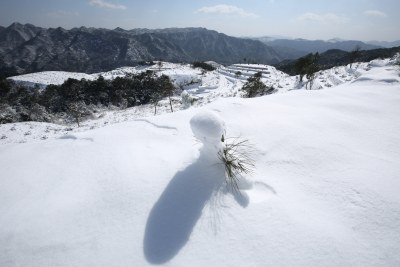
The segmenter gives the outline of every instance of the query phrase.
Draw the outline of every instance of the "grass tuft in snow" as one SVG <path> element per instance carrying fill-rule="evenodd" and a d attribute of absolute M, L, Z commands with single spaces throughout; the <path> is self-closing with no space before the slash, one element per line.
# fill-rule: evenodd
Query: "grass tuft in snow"
<path fill-rule="evenodd" d="M 232 138 L 226 139 L 222 135 L 223 148 L 218 153 L 218 157 L 224 165 L 225 171 L 225 180 L 228 186 L 233 191 L 239 191 L 238 183 L 240 176 L 244 174 L 248 174 L 252 173 L 255 167 L 255 162 L 252 156 L 254 150 L 252 146 L 247 139 L 236 138 Z"/>

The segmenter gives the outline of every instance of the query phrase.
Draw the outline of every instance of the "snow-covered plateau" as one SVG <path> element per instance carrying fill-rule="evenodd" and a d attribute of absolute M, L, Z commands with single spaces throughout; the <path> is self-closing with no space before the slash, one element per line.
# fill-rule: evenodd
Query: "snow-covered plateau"
<path fill-rule="evenodd" d="M 171 114 L 167 102 L 160 115 L 152 116 L 153 108 L 149 106 L 106 112 L 99 118 L 86 121 L 82 127 L 33 122 L 0 125 L 0 266 L 305 266 L 400 266 L 400 84 L 399 69 L 391 59 L 334 68 L 318 73 L 312 90 L 305 90 L 295 79 L 269 66 L 235 65 L 204 74 L 187 66 L 165 63 L 160 71 L 169 75 L 198 101 L 191 107 Z M 211 148 L 222 131 L 226 139 L 238 137 L 249 140 L 255 165 L 253 173 L 242 176 L 237 193 L 225 186 L 224 167 Z M 278 89 L 278 93 L 250 99 L 237 97 L 246 78 L 257 71 L 262 71 L 264 82 Z M 45 84 L 46 77 L 32 75 L 37 83 Z M 180 103 L 177 97 L 174 108 L 179 109 Z M 121 70 L 109 75 L 123 75 Z"/>

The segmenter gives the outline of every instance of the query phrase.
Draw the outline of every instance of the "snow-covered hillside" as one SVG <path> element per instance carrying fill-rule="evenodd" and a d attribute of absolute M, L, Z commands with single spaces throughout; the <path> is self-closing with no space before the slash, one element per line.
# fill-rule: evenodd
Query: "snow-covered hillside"
<path fill-rule="evenodd" d="M 343 67 L 323 72 L 317 77 L 319 90 L 292 90 L 297 78 L 275 72 L 285 80 L 276 78 L 282 93 L 250 99 L 217 97 L 224 94 L 232 95 L 242 81 L 222 73 L 242 67 L 238 64 L 209 74 L 202 78 L 203 83 L 190 89 L 201 97 L 199 107 L 151 117 L 144 107 L 141 113 L 117 111 L 105 121 L 90 122 L 78 131 L 51 124 L 35 123 L 19 123 L 0 126 L 4 140 L 15 140 L 0 146 L 0 266 L 147 266 L 158 264 L 169 266 L 400 266 L 400 260 L 400 140 L 400 71 L 387 59 L 359 65 L 356 71 Z M 212 111 L 225 122 L 226 136 L 247 138 L 254 146 L 255 172 L 243 178 L 240 194 L 231 192 L 225 188 L 222 166 L 215 157 L 204 152 L 201 142 L 194 137 L 189 121 L 201 111 Z M 13 136 L 28 130 L 32 132 L 19 142 Z M 51 139 L 39 140 L 41 135 L 57 132 Z M 29 137 L 37 134 L 38 140 Z"/>
<path fill-rule="evenodd" d="M 208 92 L 212 89 L 224 88 L 228 90 L 230 95 L 234 95 L 237 91 L 237 83 L 244 82 L 251 76 L 258 72 L 262 72 L 263 76 L 263 80 L 267 85 L 275 87 L 281 91 L 285 91 L 290 89 L 297 88 L 298 82 L 295 77 L 291 77 L 271 66 L 259 64 L 235 64 L 227 67 L 219 66 L 216 71 L 206 73 L 202 73 L 199 69 L 193 69 L 187 64 L 178 64 L 162 62 L 162 67 L 154 66 L 123 67 L 112 71 L 92 74 L 56 71 L 48 71 L 15 76 L 9 78 L 17 83 L 32 87 L 36 85 L 42 88 L 50 84 L 60 85 L 69 78 L 93 80 L 101 76 L 107 79 L 113 79 L 117 77 L 124 77 L 130 74 L 135 74 L 149 70 L 156 71 L 159 75 L 164 74 L 169 76 L 175 81 L 175 85 L 179 87 L 184 87 L 190 84 L 189 88 L 196 88 L 192 93 L 201 92 Z M 351 69 L 349 66 L 337 67 L 327 71 L 322 71 L 319 73 L 320 79 L 313 89 L 320 89 L 337 85 L 344 82 L 350 81 L 360 75 L 360 71 L 367 69 L 367 63 L 356 63 Z M 238 71 L 241 74 L 237 75 Z"/>
<path fill-rule="evenodd" d="M 156 65 L 152 66 L 126 67 L 107 72 L 92 74 L 61 72 L 45 72 L 16 76 L 10 78 L 18 83 L 32 86 L 37 85 L 42 88 L 49 84 L 62 84 L 67 78 L 94 80 L 101 75 L 106 79 L 112 79 L 149 70 L 157 72 L 155 73 L 168 75 L 177 87 L 186 91 L 194 99 L 193 106 L 198 107 L 208 104 L 222 97 L 238 97 L 242 95 L 241 88 L 248 78 L 258 72 L 262 72 L 262 80 L 266 85 L 275 87 L 277 93 L 284 93 L 305 88 L 306 82 L 300 83 L 297 76 L 289 76 L 271 66 L 258 64 L 235 64 L 227 67 L 219 66 L 216 71 L 208 72 L 203 72 L 199 69 L 193 69 L 187 64 L 178 64 L 163 62 L 161 66 Z M 106 110 L 94 114 L 94 119 L 85 120 L 78 129 L 75 124 L 68 125 L 56 124 L 49 124 L 30 122 L 5 125 L 0 125 L 0 144 L 30 142 L 30 140 L 45 140 L 74 132 L 84 131 L 116 123 L 135 120 L 154 115 L 154 108 L 149 104 L 122 110 Z M 376 60 L 369 63 L 356 63 L 351 66 L 343 66 L 319 72 L 313 84 L 313 89 L 323 89 L 337 86 L 341 84 L 352 82 L 363 74 L 372 73 L 376 70 L 381 73 L 380 69 L 394 61 L 386 60 Z M 169 101 L 165 100 L 159 103 L 158 114 L 170 112 Z M 175 96 L 172 103 L 175 110 L 183 109 L 181 96 Z"/>

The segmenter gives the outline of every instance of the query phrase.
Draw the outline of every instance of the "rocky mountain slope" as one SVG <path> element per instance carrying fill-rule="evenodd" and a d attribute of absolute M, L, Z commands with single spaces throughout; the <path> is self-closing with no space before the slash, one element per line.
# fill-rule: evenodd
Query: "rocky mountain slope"
<path fill-rule="evenodd" d="M 214 60 L 220 63 L 230 64 L 242 61 L 244 58 L 262 63 L 278 63 L 282 58 L 273 49 L 258 41 L 231 37 L 220 33 L 202 28 L 195 28 L 152 30 L 141 29 L 137 30 L 125 30 L 118 28 L 113 30 L 81 27 L 67 30 L 60 27 L 46 29 L 27 24 L 14 23 L 6 28 L 0 28 L 0 70 L 9 72 L 24 73 L 51 70 L 76 71 L 90 73 L 110 70 L 118 67 L 133 65 L 139 61 L 161 60 L 173 62 L 186 62 Z"/>

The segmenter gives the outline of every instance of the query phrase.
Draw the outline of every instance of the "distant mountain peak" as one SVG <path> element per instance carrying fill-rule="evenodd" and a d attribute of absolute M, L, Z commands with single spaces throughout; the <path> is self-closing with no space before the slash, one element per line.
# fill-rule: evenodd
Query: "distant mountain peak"
<path fill-rule="evenodd" d="M 345 41 L 347 41 L 345 39 L 341 39 L 341 38 L 336 37 L 328 40 L 327 41 L 327 42 L 334 43 Z"/>
<path fill-rule="evenodd" d="M 119 27 L 117 27 L 113 30 L 117 31 L 124 32 L 127 31 Z"/>
<path fill-rule="evenodd" d="M 18 27 L 19 28 L 24 26 L 24 25 L 18 22 L 14 22 L 7 27 L 9 28 L 17 28 Z"/>

